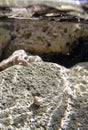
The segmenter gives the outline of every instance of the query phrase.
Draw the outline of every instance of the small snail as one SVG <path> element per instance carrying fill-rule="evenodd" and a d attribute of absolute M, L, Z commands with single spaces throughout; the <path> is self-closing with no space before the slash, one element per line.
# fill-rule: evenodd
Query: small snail
<path fill-rule="evenodd" d="M 42 97 L 35 96 L 34 99 L 33 103 L 37 106 L 43 105 L 42 104 L 44 101 Z"/>

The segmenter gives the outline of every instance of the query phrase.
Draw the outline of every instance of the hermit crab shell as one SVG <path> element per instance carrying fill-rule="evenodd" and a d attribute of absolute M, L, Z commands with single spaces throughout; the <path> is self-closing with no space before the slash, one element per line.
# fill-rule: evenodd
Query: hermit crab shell
<path fill-rule="evenodd" d="M 44 102 L 42 97 L 35 96 L 33 102 L 34 104 L 38 106 L 42 105 L 43 101 Z"/>

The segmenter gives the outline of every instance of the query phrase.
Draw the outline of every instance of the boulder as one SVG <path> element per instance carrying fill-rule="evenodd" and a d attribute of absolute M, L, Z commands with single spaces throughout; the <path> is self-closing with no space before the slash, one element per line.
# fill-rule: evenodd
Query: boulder
<path fill-rule="evenodd" d="M 35 62 L 29 64 L 29 66 L 15 65 L 4 70 L 4 71 L 0 72 L 0 128 L 6 130 L 10 129 L 11 130 L 65 130 L 76 130 L 78 129 L 83 130 L 87 130 L 88 126 L 88 113 L 87 115 L 88 109 L 88 63 L 82 63 L 77 65 L 70 69 L 66 69 L 65 67 L 58 65 L 54 63 L 40 62 L 37 63 Z M 40 105 L 37 105 L 39 102 L 40 101 Z"/>
<path fill-rule="evenodd" d="M 26 20 L 18 19 L 12 19 L 6 20 L 6 19 L 2 22 L 2 19 L 0 22 L 2 23 L 1 26 L 0 27 L 4 28 L 5 30 L 7 27 L 10 32 L 11 36 L 11 40 L 7 46 L 7 47 L 3 49 L 4 51 L 2 57 L 6 57 L 5 58 L 11 55 L 15 50 L 20 49 L 24 49 L 24 50 L 33 54 L 38 54 L 38 55 L 42 54 L 57 53 L 61 53 L 65 54 L 69 53 L 79 44 L 80 44 L 81 39 L 85 39 L 85 41 L 88 37 L 88 24 L 86 23 L 81 23 L 67 22 L 66 23 L 64 19 L 63 22 L 58 21 L 61 19 L 57 18 L 54 20 L 49 20 L 49 18 L 41 19 L 39 18 L 33 19 L 34 18 Z"/>

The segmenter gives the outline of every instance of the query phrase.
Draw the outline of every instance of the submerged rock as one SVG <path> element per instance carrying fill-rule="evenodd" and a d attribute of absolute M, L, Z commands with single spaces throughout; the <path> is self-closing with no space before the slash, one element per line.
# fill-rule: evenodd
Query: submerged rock
<path fill-rule="evenodd" d="M 29 130 L 75 130 L 79 129 L 83 130 L 87 130 L 88 126 L 88 113 L 87 115 L 88 107 L 88 63 L 80 64 L 70 69 L 66 69 L 65 67 L 52 63 L 41 62 L 37 63 L 30 63 L 29 66 L 25 67 L 21 65 L 16 65 L 5 70 L 1 72 L 0 73 L 0 124 L 0 128 L 7 130 L 8 129 Z M 40 106 L 36 106 L 33 102 L 34 102 L 34 97 L 36 96 L 41 97 L 43 101 Z"/>

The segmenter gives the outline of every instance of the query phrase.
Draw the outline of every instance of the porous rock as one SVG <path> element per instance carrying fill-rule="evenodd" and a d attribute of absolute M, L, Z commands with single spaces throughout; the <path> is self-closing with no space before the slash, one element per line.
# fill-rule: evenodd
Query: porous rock
<path fill-rule="evenodd" d="M 9 129 L 13 130 L 17 129 L 18 130 L 79 130 L 77 129 L 83 130 L 87 130 L 88 126 L 88 73 L 88 63 L 80 64 L 70 69 L 67 69 L 62 66 L 52 63 L 41 62 L 39 63 L 30 63 L 27 67 L 20 65 L 16 65 L 9 68 L 1 72 L 0 73 L 0 128 L 4 129 L 5 130 Z M 34 103 L 33 105 L 33 100 L 35 96 L 40 96 L 43 100 L 43 102 L 40 107 L 37 107 Z"/>
<path fill-rule="evenodd" d="M 72 51 L 72 49 L 78 45 L 82 43 L 79 43 L 79 39 L 86 39 L 88 36 L 88 24 L 84 23 L 64 22 L 59 22 L 58 18 L 55 20 L 49 20 L 48 18 L 44 19 L 33 19 L 33 18 L 31 19 L 22 20 L 16 19 L 4 20 L 3 23 L 3 28 L 7 27 L 10 31 L 11 35 L 11 39 L 10 43 L 6 49 L 4 49 L 4 53 L 5 57 L 7 57 L 11 55 L 15 50 L 19 49 L 23 49 L 28 52 L 37 54 L 52 53 L 64 53 L 66 54 Z"/>

